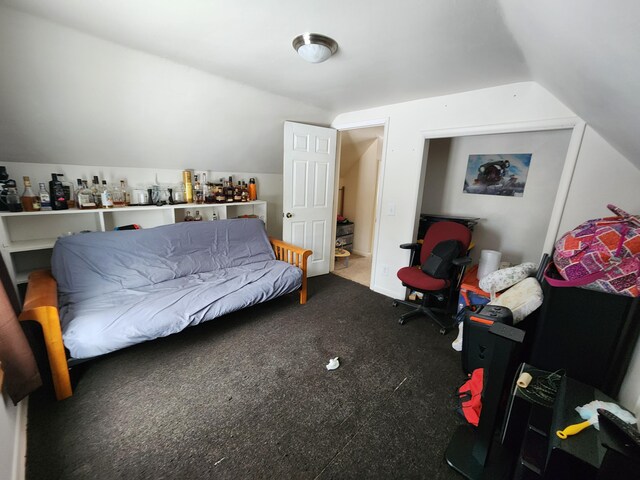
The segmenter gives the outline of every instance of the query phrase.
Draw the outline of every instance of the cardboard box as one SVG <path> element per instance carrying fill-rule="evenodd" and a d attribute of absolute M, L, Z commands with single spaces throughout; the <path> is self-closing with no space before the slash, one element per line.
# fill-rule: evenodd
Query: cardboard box
<path fill-rule="evenodd" d="M 459 294 L 458 308 L 458 312 L 468 305 L 482 305 L 487 304 L 490 300 L 490 294 L 479 288 L 478 284 L 477 273 L 478 265 L 474 265 L 464 275 Z"/>

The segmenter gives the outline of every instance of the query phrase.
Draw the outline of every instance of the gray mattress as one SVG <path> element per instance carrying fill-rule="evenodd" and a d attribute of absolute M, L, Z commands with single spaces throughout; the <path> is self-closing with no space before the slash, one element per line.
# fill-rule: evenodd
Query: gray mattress
<path fill-rule="evenodd" d="M 181 331 L 189 326 L 213 319 L 230 312 L 292 292 L 301 286 L 302 270 L 275 259 L 262 221 L 255 219 L 181 223 L 143 230 L 85 233 L 59 239 L 55 245 L 52 258 L 52 272 L 58 284 L 60 312 L 64 343 L 73 358 L 89 358 Z"/>

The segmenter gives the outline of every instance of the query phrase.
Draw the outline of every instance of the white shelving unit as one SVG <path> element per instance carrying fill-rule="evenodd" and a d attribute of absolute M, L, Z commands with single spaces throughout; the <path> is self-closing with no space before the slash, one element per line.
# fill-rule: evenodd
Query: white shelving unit
<path fill-rule="evenodd" d="M 213 204 L 187 204 L 156 206 L 135 206 L 107 209 L 84 210 L 74 209 L 57 211 L 35 212 L 0 213 L 0 250 L 9 273 L 15 285 L 26 282 L 30 271 L 41 268 L 49 268 L 52 249 L 58 237 L 85 231 L 111 231 L 116 227 L 135 223 L 146 229 L 183 221 L 188 210 L 193 217 L 197 209 L 205 221 L 210 221 L 215 213 L 219 219 L 231 219 L 253 214 L 267 223 L 267 204 L 263 200 L 243 203 Z"/>

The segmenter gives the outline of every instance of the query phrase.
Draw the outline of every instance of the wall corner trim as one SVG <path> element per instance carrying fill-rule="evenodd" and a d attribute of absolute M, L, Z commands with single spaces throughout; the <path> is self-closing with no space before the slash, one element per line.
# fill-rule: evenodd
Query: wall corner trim
<path fill-rule="evenodd" d="M 543 246 L 543 253 L 551 253 L 560 227 L 562 216 L 568 196 L 582 141 L 586 127 L 586 123 L 578 117 L 566 117 L 560 118 L 512 123 L 479 125 L 446 129 L 422 130 L 421 133 L 425 140 L 441 138 L 527 132 L 569 129 L 573 130 L 562 171 L 554 204 L 549 221 L 548 227 Z"/>
<path fill-rule="evenodd" d="M 26 477 L 26 464 L 27 442 L 27 419 L 28 407 L 27 403 L 28 399 L 25 399 L 17 404 L 17 422 L 14 440 L 13 452 L 14 452 L 10 479 L 14 480 L 24 480 Z"/>
<path fill-rule="evenodd" d="M 577 125 L 585 123 L 578 117 L 566 117 L 562 118 L 521 122 L 479 125 L 474 125 L 459 127 L 442 129 L 424 130 L 420 132 L 425 139 L 430 139 L 467 136 L 497 134 L 525 132 L 566 129 L 574 129 Z"/>

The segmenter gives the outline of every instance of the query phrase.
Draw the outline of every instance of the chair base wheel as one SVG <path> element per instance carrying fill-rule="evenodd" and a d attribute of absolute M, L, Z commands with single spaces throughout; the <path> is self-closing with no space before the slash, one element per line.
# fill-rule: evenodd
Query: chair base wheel
<path fill-rule="evenodd" d="M 415 316 L 425 315 L 435 322 L 439 329 L 440 334 L 444 335 L 448 333 L 453 327 L 457 325 L 455 321 L 455 315 L 451 315 L 452 323 L 443 322 L 436 314 L 437 311 L 442 317 L 443 313 L 448 318 L 449 314 L 441 309 L 428 307 L 425 305 L 416 305 L 415 303 L 397 299 L 394 299 L 392 303 L 393 308 L 401 304 L 411 307 L 413 309 L 400 316 L 398 321 L 399 325 L 404 325 L 407 321 L 409 319 Z"/>

